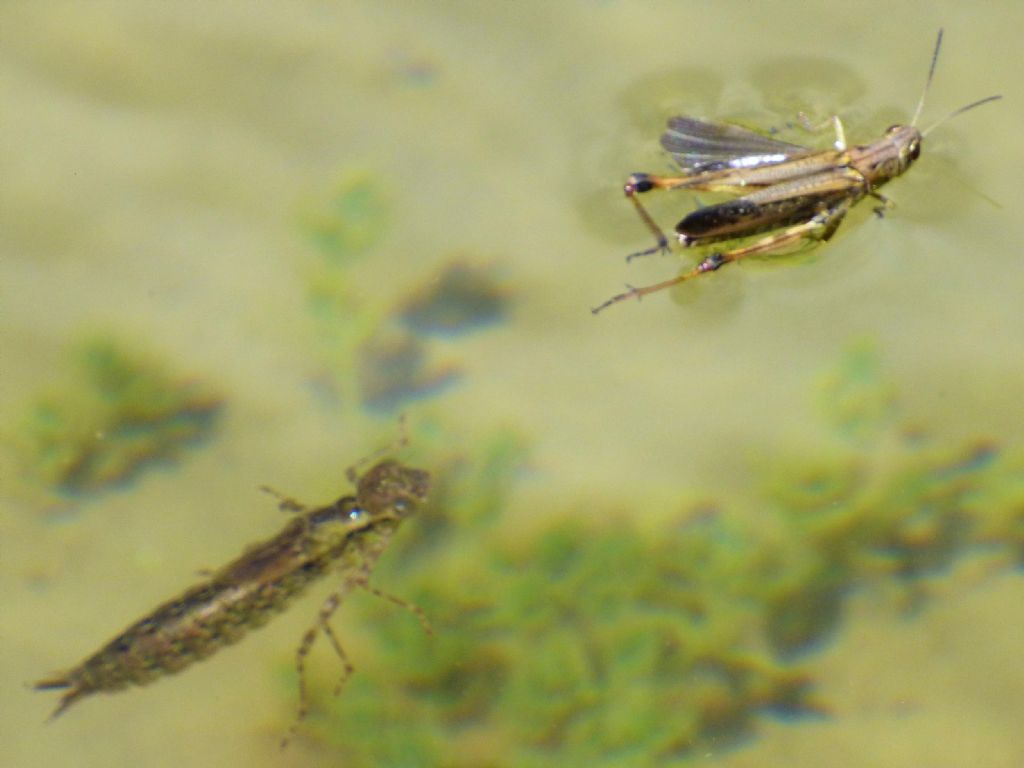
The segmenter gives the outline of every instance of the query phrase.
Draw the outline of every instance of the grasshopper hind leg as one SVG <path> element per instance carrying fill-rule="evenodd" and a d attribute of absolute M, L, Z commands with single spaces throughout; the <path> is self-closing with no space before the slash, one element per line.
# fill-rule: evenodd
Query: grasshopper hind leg
<path fill-rule="evenodd" d="M 594 315 L 614 304 L 632 298 L 640 299 L 644 296 L 663 290 L 716 270 L 727 264 L 756 255 L 766 256 L 781 251 L 802 240 L 826 241 L 833 236 L 852 204 L 847 199 L 829 208 L 824 209 L 806 221 L 759 240 L 750 245 L 720 252 L 715 252 L 706 257 L 694 268 L 668 280 L 639 288 L 631 287 L 625 292 L 616 295 L 591 310 Z"/>
<path fill-rule="evenodd" d="M 668 254 L 670 251 L 668 238 L 644 207 L 640 201 L 638 195 L 656 188 L 669 188 L 667 184 L 659 177 L 644 173 L 633 173 L 624 186 L 624 193 L 634 206 L 642 221 L 655 238 L 656 245 L 645 250 L 629 254 L 626 258 L 627 262 L 639 257 L 653 255 L 657 253 Z"/>

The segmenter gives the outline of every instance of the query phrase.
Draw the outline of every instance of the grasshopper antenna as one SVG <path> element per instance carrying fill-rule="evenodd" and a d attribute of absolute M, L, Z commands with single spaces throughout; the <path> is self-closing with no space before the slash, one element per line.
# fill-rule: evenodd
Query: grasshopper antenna
<path fill-rule="evenodd" d="M 915 127 L 922 112 L 926 96 L 930 88 L 935 72 L 943 38 L 943 29 L 939 28 L 938 34 L 926 82 L 910 125 Z M 989 102 L 1001 99 L 1002 95 L 993 95 L 976 101 L 956 109 L 920 132 L 923 137 L 939 126 L 956 116 Z"/>
<path fill-rule="evenodd" d="M 1003 95 L 993 95 L 978 100 L 955 110 L 945 116 L 922 131 L 920 135 L 924 136 L 936 128 L 954 117 L 984 104 L 1001 99 Z"/>
<path fill-rule="evenodd" d="M 922 112 L 926 96 L 932 82 L 939 55 L 943 37 L 943 30 L 941 27 L 938 32 L 937 38 L 926 82 L 910 125 L 915 127 Z"/>

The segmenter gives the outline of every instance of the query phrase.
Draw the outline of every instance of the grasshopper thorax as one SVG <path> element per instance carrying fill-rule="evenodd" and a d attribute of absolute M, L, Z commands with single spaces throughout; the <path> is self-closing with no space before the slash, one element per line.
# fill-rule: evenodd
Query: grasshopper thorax
<path fill-rule="evenodd" d="M 889 126 L 882 139 L 871 144 L 854 148 L 850 162 L 865 178 L 873 190 L 906 171 L 920 155 L 922 133 L 913 125 L 897 125 Z"/>

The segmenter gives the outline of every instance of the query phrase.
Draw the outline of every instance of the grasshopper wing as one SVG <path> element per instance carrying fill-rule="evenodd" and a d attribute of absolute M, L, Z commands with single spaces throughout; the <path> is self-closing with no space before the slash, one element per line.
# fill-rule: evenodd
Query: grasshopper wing
<path fill-rule="evenodd" d="M 685 172 L 693 173 L 725 169 L 739 169 L 779 163 L 812 153 L 810 148 L 778 140 L 732 125 L 707 122 L 683 116 L 675 116 L 668 121 L 667 128 L 661 139 L 662 146 Z"/>

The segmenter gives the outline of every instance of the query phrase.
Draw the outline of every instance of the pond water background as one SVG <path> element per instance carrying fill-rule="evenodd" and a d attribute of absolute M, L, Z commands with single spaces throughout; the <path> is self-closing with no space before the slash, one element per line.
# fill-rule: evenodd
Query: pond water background
<path fill-rule="evenodd" d="M 598 504 L 650 522 L 676 515 L 681 497 L 743 498 L 776 447 L 813 454 L 824 449 L 815 388 L 851 346 L 869 340 L 899 398 L 900 419 L 951 445 L 978 438 L 1021 449 L 1024 373 L 1023 218 L 1015 214 L 1024 67 L 1018 54 L 1024 8 L 1017 2 L 959 3 L 786 3 L 768 11 L 744 2 L 593 2 L 558 3 L 7 3 L 0 7 L 0 410 L 13 414 L 65 366 L 68 346 L 88 334 L 114 333 L 179 370 L 215 383 L 228 402 L 215 439 L 109 493 L 46 508 L 15 490 L 16 460 L 5 455 L 0 517 L 4 595 L 0 761 L 7 765 L 319 765 L 272 747 L 282 717 L 279 681 L 257 671 L 290 656 L 317 598 L 210 663 L 146 690 L 88 700 L 55 723 L 44 723 L 54 700 L 22 685 L 89 652 L 113 632 L 278 525 L 273 508 L 252 489 L 265 482 L 311 500 L 338 495 L 344 467 L 393 437 L 398 413 L 429 422 L 469 453 L 490 430 L 514 428 L 529 445 L 529 463 L 504 512 L 510 529 L 536 527 L 538 511 L 556 507 L 584 515 Z M 650 238 L 620 193 L 630 171 L 668 169 L 656 141 L 666 117 L 681 112 L 770 126 L 786 122 L 799 109 L 844 116 L 851 141 L 868 140 L 913 113 L 938 27 L 947 36 L 923 124 L 990 92 L 1005 97 L 928 135 L 918 167 L 885 189 L 897 206 L 881 221 L 860 210 L 834 241 L 806 258 L 730 266 L 697 284 L 592 314 L 588 310 L 627 284 L 644 285 L 675 275 L 690 255 L 624 261 Z M 1024 578 L 969 563 L 954 568 L 913 622 L 864 596 L 851 603 L 841 643 L 814 660 L 832 716 L 793 723 L 766 720 L 750 743 L 693 761 L 718 765 L 1016 766 L 1024 763 L 1019 727 Z M 336 190 L 364 183 L 380 198 L 379 228 L 346 273 L 347 285 L 376 316 L 433 282 L 453 260 L 491 270 L 507 302 L 500 323 L 429 345 L 430 365 L 452 381 L 416 390 L 394 408 L 360 408 L 345 377 L 324 388 L 325 328 L 308 300 L 319 257 L 309 228 Z M 694 200 L 666 198 L 651 205 L 657 219 L 671 225 Z"/>

